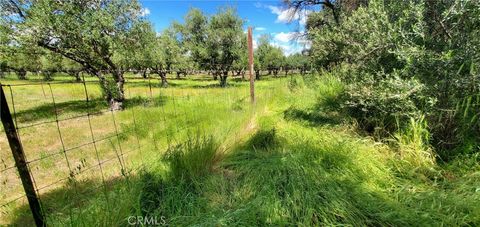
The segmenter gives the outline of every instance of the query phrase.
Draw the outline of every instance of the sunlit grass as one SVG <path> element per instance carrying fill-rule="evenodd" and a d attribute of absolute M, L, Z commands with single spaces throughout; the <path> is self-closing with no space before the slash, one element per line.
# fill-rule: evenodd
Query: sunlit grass
<path fill-rule="evenodd" d="M 171 87 L 164 89 L 156 86 L 150 95 L 148 82 L 141 80 L 126 87 L 130 92 L 129 100 L 141 96 L 137 104 L 128 106 L 124 111 L 114 113 L 120 131 L 125 132 L 120 141 L 123 152 L 134 151 L 125 156 L 125 167 L 131 173 L 127 179 L 121 178 L 118 162 L 104 168 L 107 191 L 103 189 L 100 171 L 92 171 L 76 183 L 66 183 L 60 187 L 45 191 L 40 195 L 49 211 L 48 220 L 51 225 L 109 226 L 128 225 L 128 216 L 156 217 L 172 226 L 200 225 L 205 226 L 246 226 L 265 225 L 284 226 L 288 225 L 315 226 L 345 225 L 350 226 L 456 226 L 460 225 L 473 226 L 480 224 L 480 172 L 479 157 L 474 155 L 462 157 L 450 163 L 441 165 L 426 159 L 418 160 L 414 155 L 433 152 L 424 145 L 425 135 L 420 122 L 412 122 L 412 128 L 399 133 L 388 145 L 359 134 L 351 120 L 336 111 L 338 94 L 342 88 L 340 82 L 331 77 L 303 78 L 296 76 L 293 84 L 291 78 L 271 80 L 267 78 L 257 83 L 257 104 L 249 105 L 248 82 L 234 82 L 226 89 L 218 88 L 215 81 L 205 79 L 171 80 Z M 73 144 L 88 137 L 88 131 L 80 121 L 65 125 L 65 141 Z M 39 147 L 55 146 L 55 131 L 47 133 L 41 128 L 24 136 Z M 5 220 L 19 225 L 30 223 L 28 207 L 11 208 Z M 110 135 L 111 112 L 92 118 L 96 135 Z M 38 163 L 42 180 L 49 180 L 67 169 L 48 161 Z M 115 157 L 114 148 L 120 149 L 115 140 L 97 148 L 104 157 Z M 27 149 L 27 155 L 46 156 L 46 151 L 36 152 L 34 146 Z M 72 161 L 84 157 L 94 162 L 93 156 L 71 156 Z M 83 152 L 87 155 L 93 148 L 85 148 Z M 82 111 L 64 111 L 66 115 Z M 49 118 L 38 118 L 30 123 Z"/>

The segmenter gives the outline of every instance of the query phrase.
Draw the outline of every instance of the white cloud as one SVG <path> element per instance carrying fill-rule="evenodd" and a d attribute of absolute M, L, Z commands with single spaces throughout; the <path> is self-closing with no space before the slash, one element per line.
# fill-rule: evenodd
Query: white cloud
<path fill-rule="evenodd" d="M 297 33 L 293 32 L 289 32 L 285 33 L 283 32 L 281 32 L 274 35 L 274 40 L 281 42 L 287 42 L 291 41 L 294 37 L 294 35 Z"/>
<path fill-rule="evenodd" d="M 151 13 L 149 9 L 147 8 L 142 8 L 140 12 L 140 16 L 144 17 L 145 16 L 149 15 Z"/>
<path fill-rule="evenodd" d="M 268 6 L 267 6 L 273 14 L 276 14 L 277 16 L 276 22 L 279 23 L 289 23 L 293 21 L 297 21 L 298 20 L 301 25 L 305 25 L 306 23 L 307 16 L 311 13 L 311 10 L 302 10 L 296 11 L 292 8 L 282 8 L 275 6 L 270 6 L 272 5 Z"/>
<path fill-rule="evenodd" d="M 292 54 L 301 52 L 302 50 L 310 48 L 311 44 L 311 42 L 305 38 L 302 34 L 303 33 L 295 32 L 281 32 L 279 33 L 272 33 L 273 39 L 271 43 L 274 46 L 279 47 L 283 50 L 286 55 L 290 55 Z"/>
<path fill-rule="evenodd" d="M 255 27 L 255 30 L 258 31 L 264 31 L 267 29 L 264 27 Z"/>
<path fill-rule="evenodd" d="M 303 50 L 304 50 L 303 46 L 299 45 L 297 44 L 299 43 L 291 43 L 293 42 L 288 43 L 284 43 L 284 44 L 276 42 L 271 42 L 271 45 L 277 47 L 281 48 L 286 56 L 293 55 L 291 54 L 299 53 Z"/>

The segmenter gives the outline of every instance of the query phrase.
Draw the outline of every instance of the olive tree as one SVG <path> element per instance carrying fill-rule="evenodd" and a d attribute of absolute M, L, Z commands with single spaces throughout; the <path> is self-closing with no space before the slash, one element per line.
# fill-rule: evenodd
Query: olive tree
<path fill-rule="evenodd" d="M 141 60 L 143 67 L 151 69 L 153 73 L 155 73 L 159 75 L 161 79 L 161 83 L 162 87 L 166 87 L 168 85 L 167 78 L 167 74 L 177 69 L 182 71 L 185 66 L 183 53 L 178 40 L 175 37 L 175 32 L 172 27 L 158 34 L 152 30 L 146 31 L 144 36 L 145 40 L 145 48 L 140 50 Z"/>
<path fill-rule="evenodd" d="M 207 54 L 210 58 L 210 63 L 213 70 L 220 78 L 220 86 L 225 87 L 227 82 L 228 73 L 232 67 L 234 61 L 240 58 L 241 40 L 244 38 L 242 29 L 243 21 L 232 8 L 228 8 L 220 11 L 211 17 L 208 25 L 206 45 L 206 50 Z"/>
<path fill-rule="evenodd" d="M 281 48 L 279 47 L 270 46 L 268 50 L 266 57 L 265 55 L 265 60 L 266 66 L 269 72 L 273 73 L 274 77 L 278 76 L 278 74 L 283 64 L 284 58 L 283 52 Z"/>
<path fill-rule="evenodd" d="M 245 79 L 245 72 L 247 68 L 248 64 L 248 45 L 247 41 L 248 41 L 246 34 L 241 41 L 239 48 L 239 58 L 235 60 L 233 65 L 233 69 L 232 71 L 235 76 L 242 76 L 242 79 Z"/>
<path fill-rule="evenodd" d="M 234 62 L 240 58 L 241 54 L 241 43 L 244 38 L 242 27 L 244 25 L 242 20 L 232 8 L 226 8 L 221 10 L 209 18 L 199 10 L 195 9 L 190 10 L 185 17 L 185 24 L 175 24 L 179 32 L 180 42 L 188 49 L 189 55 L 198 67 L 212 72 L 214 78 L 220 78 L 220 86 L 226 86 L 228 72 L 233 69 Z"/>
<path fill-rule="evenodd" d="M 255 51 L 255 57 L 256 63 L 255 68 L 256 78 L 260 80 L 260 72 L 267 70 L 269 74 L 273 73 L 276 77 L 282 66 L 284 60 L 284 56 L 283 51 L 280 47 L 276 47 L 271 44 L 271 37 L 267 35 L 262 35 L 258 41 L 258 47 Z"/>
<path fill-rule="evenodd" d="M 6 71 L 15 72 L 19 80 L 27 80 L 27 72 L 38 72 L 42 66 L 41 61 L 41 57 L 43 53 L 32 51 L 34 50 L 29 50 L 24 46 L 20 46 L 16 45 L 14 46 L 8 46 L 7 48 L 3 48 L 3 53 L 1 53 L 1 63 L 2 70 Z"/>
<path fill-rule="evenodd" d="M 189 58 L 193 64 L 193 68 L 196 68 L 206 70 L 210 70 L 208 62 L 208 57 L 206 51 L 207 30 L 208 22 L 208 18 L 203 12 L 195 8 L 193 8 L 185 15 L 183 24 L 178 23 L 174 23 L 173 26 L 178 33 L 179 41 L 181 46 L 187 50 L 189 54 Z"/>
<path fill-rule="evenodd" d="M 67 1 L 45 0 L 28 1 L 13 0 L 2 3 L 2 9 L 10 12 L 2 13 L 2 17 L 16 30 L 16 35 L 21 42 L 31 45 L 36 45 L 77 62 L 89 73 L 99 78 L 100 84 L 106 100 L 109 104 L 111 109 L 116 110 L 122 109 L 124 98 L 124 75 L 116 56 L 124 49 L 128 49 L 127 45 L 137 44 L 135 36 L 140 34 L 132 34 L 136 25 L 144 21 L 141 15 L 141 8 L 136 0 L 101 0 Z"/>
<path fill-rule="evenodd" d="M 257 80 L 261 80 L 261 71 L 266 70 L 267 70 L 267 57 L 268 53 L 270 50 L 271 46 L 269 42 L 270 42 L 270 37 L 267 35 L 262 35 L 258 40 L 258 46 L 254 53 L 254 57 L 255 61 L 254 64 L 255 75 Z"/>

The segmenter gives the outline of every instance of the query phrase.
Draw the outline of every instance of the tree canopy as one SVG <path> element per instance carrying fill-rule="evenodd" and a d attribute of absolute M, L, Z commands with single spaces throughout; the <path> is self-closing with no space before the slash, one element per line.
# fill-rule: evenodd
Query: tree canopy
<path fill-rule="evenodd" d="M 2 16 L 2 26 L 12 27 L 12 38 L 21 45 L 35 45 L 70 59 L 78 63 L 88 72 L 98 77 L 104 94 L 112 109 L 121 109 L 124 98 L 123 86 L 124 79 L 118 55 L 130 49 L 139 44 L 136 37 L 143 35 L 143 33 L 135 33 L 139 29 L 133 29 L 146 23 L 141 15 L 141 8 L 137 1 L 133 0 L 111 1 L 98 0 L 78 1 L 61 1 L 49 0 L 27 1 L 12 1 L 3 2 L 4 12 Z"/>

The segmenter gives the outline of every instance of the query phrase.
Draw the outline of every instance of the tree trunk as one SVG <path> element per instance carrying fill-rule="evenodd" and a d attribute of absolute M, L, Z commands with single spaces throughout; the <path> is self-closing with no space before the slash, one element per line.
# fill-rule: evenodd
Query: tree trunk
<path fill-rule="evenodd" d="M 144 71 L 143 69 L 142 76 L 145 80 L 146 78 L 147 80 L 147 69 L 145 69 Z"/>
<path fill-rule="evenodd" d="M 259 80 L 260 80 L 260 70 L 255 70 L 255 74 L 256 78 L 254 79 Z"/>
<path fill-rule="evenodd" d="M 227 83 L 228 71 L 227 71 L 222 74 L 224 75 L 220 75 L 220 86 L 222 87 L 226 87 L 227 85 Z"/>
<path fill-rule="evenodd" d="M 289 76 L 288 75 L 289 70 L 285 70 L 285 76 Z"/>
<path fill-rule="evenodd" d="M 179 79 L 181 78 L 181 73 L 182 72 L 178 71 L 176 73 L 176 78 Z"/>
<path fill-rule="evenodd" d="M 166 78 L 166 73 L 164 72 L 159 71 L 158 74 L 160 76 L 161 80 L 161 87 L 167 87 L 168 85 L 167 76 Z"/>
<path fill-rule="evenodd" d="M 52 81 L 53 79 L 53 73 L 54 75 L 55 71 L 46 70 L 48 71 L 44 71 L 42 75 L 43 75 L 43 80 L 46 81 Z"/>
<path fill-rule="evenodd" d="M 278 69 L 274 69 L 273 72 L 274 77 L 277 77 L 278 75 L 279 70 Z"/>
<path fill-rule="evenodd" d="M 213 72 L 212 75 L 213 75 L 213 79 L 216 80 L 218 79 L 218 75 L 217 72 Z"/>
<path fill-rule="evenodd" d="M 108 101 L 109 101 L 110 108 L 115 111 L 124 109 L 123 108 L 123 103 L 125 99 L 124 90 L 124 83 L 125 81 L 122 70 L 114 69 L 112 72 L 113 78 L 115 82 L 115 86 L 113 91 L 108 92 L 112 93 Z"/>
<path fill-rule="evenodd" d="M 28 73 L 24 70 L 22 69 L 17 71 L 17 75 L 19 80 L 25 80 L 27 79 L 26 74 Z"/>
<path fill-rule="evenodd" d="M 73 76 L 75 77 L 75 81 L 77 82 L 81 82 L 82 80 L 80 75 L 80 71 L 76 70 L 78 71 L 73 71 Z"/>

